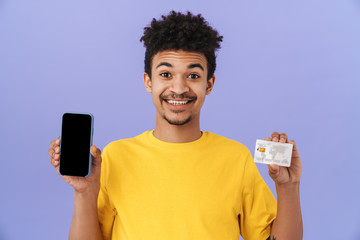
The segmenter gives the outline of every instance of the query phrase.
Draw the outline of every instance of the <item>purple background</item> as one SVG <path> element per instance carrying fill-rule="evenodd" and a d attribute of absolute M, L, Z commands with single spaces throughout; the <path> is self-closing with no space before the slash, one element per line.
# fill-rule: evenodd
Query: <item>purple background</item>
<path fill-rule="evenodd" d="M 256 139 L 263 139 L 275 131 L 288 133 L 289 137 L 297 141 L 303 163 L 303 173 L 301 185 L 301 198 L 304 226 L 304 239 L 360 239 L 359 145 L 360 37 L 360 2 L 355 0 L 257 1 L 182 1 L 178 3 L 167 1 L 106 1 L 0 0 L 0 213 L 0 239 L 67 239 L 73 211 L 73 190 L 57 174 L 49 162 L 48 150 L 50 141 L 60 135 L 62 113 L 68 111 L 92 112 L 95 117 L 94 143 L 102 149 L 110 141 L 134 136 L 154 128 L 155 111 L 150 94 L 146 93 L 142 80 L 144 49 L 139 40 L 145 27 L 153 17 L 157 18 L 173 9 L 180 11 L 190 10 L 194 13 L 201 13 L 224 37 L 222 48 L 218 53 L 215 88 L 202 109 L 201 128 L 242 142 L 253 152 Z M 260 172 L 274 193 L 274 184 L 268 175 L 266 165 L 258 165 Z"/>

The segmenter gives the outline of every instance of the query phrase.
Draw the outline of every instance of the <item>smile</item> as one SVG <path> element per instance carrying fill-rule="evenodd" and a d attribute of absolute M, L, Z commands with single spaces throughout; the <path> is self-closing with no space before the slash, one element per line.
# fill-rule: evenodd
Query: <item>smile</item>
<path fill-rule="evenodd" d="M 174 105 L 184 105 L 192 101 L 190 100 L 181 101 L 171 100 L 164 100 L 168 103 Z"/>

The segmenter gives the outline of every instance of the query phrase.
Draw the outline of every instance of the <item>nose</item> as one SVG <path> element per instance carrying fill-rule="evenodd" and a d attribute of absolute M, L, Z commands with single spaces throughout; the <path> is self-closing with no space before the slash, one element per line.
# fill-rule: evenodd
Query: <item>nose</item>
<path fill-rule="evenodd" d="M 188 87 L 186 79 L 179 77 L 173 79 L 171 84 L 169 90 L 177 94 L 182 94 L 188 92 L 189 92 L 189 87 Z"/>

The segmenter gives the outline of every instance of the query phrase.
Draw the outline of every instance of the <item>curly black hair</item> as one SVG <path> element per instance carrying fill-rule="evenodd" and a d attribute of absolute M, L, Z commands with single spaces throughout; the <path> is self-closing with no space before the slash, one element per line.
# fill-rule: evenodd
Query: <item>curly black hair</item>
<path fill-rule="evenodd" d="M 156 20 L 154 17 L 149 27 L 144 27 L 144 34 L 139 41 L 143 41 L 146 49 L 145 58 L 145 72 L 151 77 L 151 65 L 153 56 L 159 52 L 166 50 L 179 50 L 196 52 L 204 54 L 207 60 L 208 70 L 207 80 L 208 80 L 212 77 L 216 67 L 216 60 L 215 51 L 220 48 L 220 43 L 222 40 L 223 36 L 219 36 L 218 32 L 210 26 L 206 20 L 199 13 L 196 17 L 188 11 L 186 15 L 179 12 L 172 11 L 166 16 L 163 15 L 161 20 Z"/>

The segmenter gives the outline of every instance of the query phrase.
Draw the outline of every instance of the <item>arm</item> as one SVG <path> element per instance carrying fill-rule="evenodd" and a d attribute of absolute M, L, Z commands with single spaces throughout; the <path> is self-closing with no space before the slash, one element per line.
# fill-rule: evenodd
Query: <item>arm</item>
<path fill-rule="evenodd" d="M 272 138 L 266 138 L 265 140 L 279 141 L 285 143 L 293 143 L 293 150 L 291 163 L 291 167 L 288 168 L 275 165 L 268 165 L 270 177 L 274 180 L 277 194 L 277 216 L 272 225 L 270 240 L 299 240 L 303 238 L 303 227 L 300 200 L 299 186 L 302 170 L 302 165 L 299 153 L 295 141 L 287 141 L 287 134 L 272 133 Z"/>
<path fill-rule="evenodd" d="M 280 240 L 285 239 L 294 239 L 294 240 L 303 238 L 303 228 L 301 210 L 300 205 L 299 188 L 299 184 L 293 184 L 295 185 L 284 186 L 280 186 L 276 185 L 277 197 L 278 202 L 277 205 L 277 216 L 273 223 L 271 233 L 271 240 L 276 239 Z"/>
<path fill-rule="evenodd" d="M 69 239 L 91 239 L 102 240 L 103 238 L 101 234 L 100 228 L 98 220 L 97 207 L 97 199 L 98 195 L 96 194 L 86 192 L 82 193 L 76 192 L 74 194 L 74 213 L 70 229 Z"/>
<path fill-rule="evenodd" d="M 69 239 L 75 239 L 102 240 L 103 238 L 101 234 L 98 218 L 97 209 L 97 203 L 100 187 L 100 174 L 102 158 L 101 157 L 101 151 L 93 145 L 90 150 L 92 157 L 92 169 L 90 175 L 87 177 L 61 176 L 59 173 L 60 143 L 60 136 L 58 139 L 51 141 L 50 148 L 48 152 L 50 156 L 50 162 L 54 167 L 58 173 L 67 183 L 73 187 L 74 191 L 74 213 L 70 229 Z"/>

